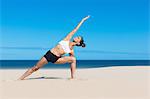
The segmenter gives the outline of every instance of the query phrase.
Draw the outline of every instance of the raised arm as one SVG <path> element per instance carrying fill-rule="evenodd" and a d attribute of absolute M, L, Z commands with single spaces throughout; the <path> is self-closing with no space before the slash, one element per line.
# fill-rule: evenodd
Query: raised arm
<path fill-rule="evenodd" d="M 87 20 L 90 16 L 86 16 L 88 17 L 83 18 L 80 22 L 76 27 L 76 28 L 69 33 L 64 39 L 65 40 L 70 40 L 75 33 L 80 27 L 83 23 L 83 22 Z"/>

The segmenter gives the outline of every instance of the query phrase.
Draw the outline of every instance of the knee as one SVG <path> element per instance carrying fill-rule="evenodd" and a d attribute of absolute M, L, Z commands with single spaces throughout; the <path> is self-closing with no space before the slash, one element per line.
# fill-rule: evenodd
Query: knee
<path fill-rule="evenodd" d="M 76 62 L 76 58 L 74 57 L 70 57 L 71 62 Z"/>

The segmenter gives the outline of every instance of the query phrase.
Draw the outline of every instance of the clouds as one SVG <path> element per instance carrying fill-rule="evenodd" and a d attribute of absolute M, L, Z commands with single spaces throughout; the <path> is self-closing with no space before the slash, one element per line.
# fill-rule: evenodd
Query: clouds
<path fill-rule="evenodd" d="M 75 52 L 75 57 L 79 60 L 121 60 L 119 59 L 124 60 L 142 60 L 140 59 L 148 60 L 150 55 L 150 53 L 148 52 L 142 53 L 144 52 L 127 52 L 113 51 L 109 50 L 111 51 L 106 50 L 108 51 L 100 50 L 91 50 L 83 49 L 85 50 L 76 49 Z M 0 60 L 37 60 L 41 58 L 49 49 L 50 48 L 38 47 L 12 47 L 6 46 L 8 47 L 0 47 L 0 56 L 1 54 Z"/>
<path fill-rule="evenodd" d="M 144 52 L 146 53 L 140 52 L 126 52 L 114 51 L 110 51 L 96 50 L 77 50 L 77 52 L 84 53 L 93 53 L 106 54 L 120 54 L 124 55 L 122 54 L 132 55 L 130 54 L 135 55 L 150 55 L 150 52 Z M 49 50 L 49 48 L 39 47 L 12 47 L 6 46 L 8 47 L 0 47 L 1 50 L 8 50 L 6 49 L 13 50 L 46 50 L 44 51 Z"/>
<path fill-rule="evenodd" d="M 0 47 L 0 49 L 4 50 L 2 49 L 6 50 L 4 49 L 10 49 L 11 51 L 11 49 L 24 50 L 48 50 L 49 48 L 36 47 L 12 47 L 6 46 L 8 47 Z"/>

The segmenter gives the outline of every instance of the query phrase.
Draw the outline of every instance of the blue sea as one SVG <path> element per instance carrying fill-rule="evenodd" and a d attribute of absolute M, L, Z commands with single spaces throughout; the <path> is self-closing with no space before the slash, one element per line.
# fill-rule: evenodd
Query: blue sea
<path fill-rule="evenodd" d="M 150 60 L 77 60 L 77 68 L 93 68 L 106 67 L 121 66 L 150 66 Z M 24 69 L 29 68 L 35 65 L 38 61 L 39 60 L 0 60 L 0 69 Z M 43 68 L 53 68 L 58 69 L 69 68 L 69 64 L 56 64 L 48 63 L 48 64 L 42 67 Z"/>

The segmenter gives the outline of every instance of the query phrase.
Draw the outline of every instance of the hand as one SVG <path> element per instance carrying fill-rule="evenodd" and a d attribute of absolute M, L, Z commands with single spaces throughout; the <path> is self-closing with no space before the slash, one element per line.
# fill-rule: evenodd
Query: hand
<path fill-rule="evenodd" d="M 82 19 L 84 21 L 88 19 L 89 17 L 90 19 L 90 15 L 88 15 L 88 16 Z"/>

